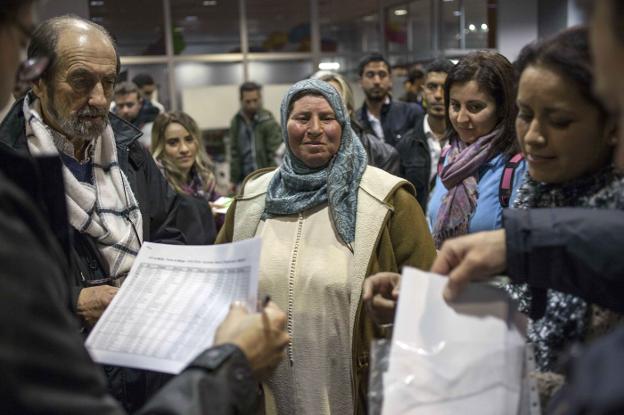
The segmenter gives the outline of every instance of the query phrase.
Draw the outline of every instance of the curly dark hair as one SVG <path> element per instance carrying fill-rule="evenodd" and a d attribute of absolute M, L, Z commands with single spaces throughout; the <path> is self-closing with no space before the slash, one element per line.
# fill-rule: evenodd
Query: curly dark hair
<path fill-rule="evenodd" d="M 481 91 L 489 95 L 496 102 L 497 128 L 501 130 L 495 138 L 491 156 L 501 153 L 508 155 L 516 154 L 519 150 L 515 134 L 515 120 L 517 112 L 517 107 L 515 103 L 516 93 L 516 86 L 514 68 L 507 58 L 498 53 L 490 51 L 477 51 L 464 56 L 449 72 L 445 84 L 445 100 L 447 131 L 445 136 L 449 139 L 458 139 L 458 134 L 454 129 L 449 119 L 450 91 L 453 84 L 463 84 L 474 80 Z"/>

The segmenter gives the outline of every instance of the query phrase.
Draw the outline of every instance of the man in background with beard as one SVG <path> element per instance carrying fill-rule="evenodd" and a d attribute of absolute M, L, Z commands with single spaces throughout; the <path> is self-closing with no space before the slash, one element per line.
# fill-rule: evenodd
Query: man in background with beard
<path fill-rule="evenodd" d="M 417 120 L 423 113 L 422 109 L 416 104 L 393 100 L 390 93 L 392 89 L 392 80 L 391 67 L 381 54 L 374 53 L 364 57 L 359 65 L 360 84 L 366 96 L 364 104 L 357 112 L 357 116 L 361 124 L 365 129 L 374 133 L 376 137 L 394 146 L 407 131 L 415 127 Z"/>
<path fill-rule="evenodd" d="M 83 331 L 87 333 L 110 303 L 131 267 L 143 241 L 178 244 L 199 243 L 189 229 L 198 227 L 197 223 L 186 223 L 195 217 L 194 205 L 173 193 L 148 153 L 139 143 L 140 131 L 108 111 L 112 98 L 120 64 L 114 43 L 105 29 L 89 21 L 73 16 L 61 16 L 44 22 L 33 32 L 27 58 L 49 57 L 49 64 L 39 79 L 33 83 L 32 91 L 14 105 L 0 127 L 0 142 L 4 150 L 28 157 L 44 155 L 59 155 L 63 163 L 63 177 L 69 222 L 71 226 L 69 260 L 71 265 L 69 279 L 73 286 L 69 307 L 81 318 Z M 115 367 L 106 367 L 110 390 L 130 410 L 136 409 L 166 378 Z"/>

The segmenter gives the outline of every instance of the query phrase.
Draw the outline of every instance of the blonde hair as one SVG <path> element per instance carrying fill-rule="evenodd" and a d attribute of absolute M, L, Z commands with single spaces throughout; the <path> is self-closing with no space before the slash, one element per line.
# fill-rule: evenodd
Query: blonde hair
<path fill-rule="evenodd" d="M 168 126 L 173 123 L 178 123 L 188 131 L 196 144 L 197 148 L 193 167 L 204 183 L 204 191 L 211 192 L 214 188 L 216 184 L 215 176 L 213 172 L 213 164 L 205 149 L 203 141 L 197 124 L 194 119 L 184 112 L 176 111 L 177 112 L 162 113 L 158 115 L 153 124 L 151 141 L 152 155 L 163 166 L 165 175 L 167 179 L 176 192 L 184 193 L 183 185 L 187 183 L 188 178 L 178 167 L 175 163 L 166 156 L 165 149 L 166 142 L 165 133 Z"/>
<path fill-rule="evenodd" d="M 319 76 L 318 79 L 327 82 L 336 82 L 340 86 L 339 95 L 341 96 L 342 100 L 348 111 L 351 116 L 355 109 L 353 94 L 352 90 L 349 84 L 340 74 L 334 73 L 326 73 Z"/>

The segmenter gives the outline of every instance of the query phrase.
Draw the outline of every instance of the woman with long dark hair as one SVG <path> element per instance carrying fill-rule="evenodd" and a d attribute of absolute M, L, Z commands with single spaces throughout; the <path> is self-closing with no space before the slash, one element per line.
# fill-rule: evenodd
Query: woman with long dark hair
<path fill-rule="evenodd" d="M 520 182 L 525 169 L 525 161 L 519 160 L 512 168 L 506 168 L 518 150 L 514 128 L 514 122 L 517 111 L 515 104 L 515 80 L 513 66 L 505 57 L 495 52 L 479 51 L 466 56 L 449 72 L 445 85 L 445 100 L 447 123 L 447 137 L 449 144 L 443 152 L 438 178 L 428 206 L 428 217 L 438 249 L 445 239 L 478 231 L 493 230 L 501 226 L 503 204 L 501 200 L 501 181 L 505 172 L 510 176 L 506 183 L 511 193 Z"/>

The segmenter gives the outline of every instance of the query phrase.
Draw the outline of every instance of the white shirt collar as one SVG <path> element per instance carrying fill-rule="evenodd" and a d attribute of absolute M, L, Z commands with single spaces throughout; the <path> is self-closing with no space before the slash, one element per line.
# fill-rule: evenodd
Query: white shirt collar
<path fill-rule="evenodd" d="M 436 138 L 429 124 L 429 116 L 430 115 L 426 114 L 423 121 L 423 127 L 425 135 L 428 139 L 436 139 Z"/>

